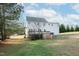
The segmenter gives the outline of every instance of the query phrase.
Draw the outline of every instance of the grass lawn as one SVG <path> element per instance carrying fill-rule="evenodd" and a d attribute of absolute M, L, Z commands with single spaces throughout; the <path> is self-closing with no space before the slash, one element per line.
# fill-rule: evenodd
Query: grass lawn
<path fill-rule="evenodd" d="M 75 36 L 73 37 L 78 36 L 78 33 L 77 35 L 61 35 L 56 37 L 55 39 L 51 40 L 42 40 L 28 41 L 27 40 L 21 41 L 24 43 L 18 44 L 0 44 L 0 55 L 11 56 L 79 56 L 79 38 L 73 38 L 71 37 Z M 14 40 L 13 42 L 15 42 Z"/>

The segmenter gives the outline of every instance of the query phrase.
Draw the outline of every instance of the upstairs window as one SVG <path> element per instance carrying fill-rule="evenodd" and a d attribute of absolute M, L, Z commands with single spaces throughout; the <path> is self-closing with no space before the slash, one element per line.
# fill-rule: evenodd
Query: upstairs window
<path fill-rule="evenodd" d="M 52 26 L 54 25 L 52 24 L 51 24 Z"/>
<path fill-rule="evenodd" d="M 39 25 L 39 23 L 36 24 Z"/>
<path fill-rule="evenodd" d="M 30 22 L 27 23 L 30 24 Z"/>
<path fill-rule="evenodd" d="M 50 25 L 49 23 L 48 25 Z"/>
<path fill-rule="evenodd" d="M 43 23 L 43 26 L 45 26 L 45 23 Z"/>

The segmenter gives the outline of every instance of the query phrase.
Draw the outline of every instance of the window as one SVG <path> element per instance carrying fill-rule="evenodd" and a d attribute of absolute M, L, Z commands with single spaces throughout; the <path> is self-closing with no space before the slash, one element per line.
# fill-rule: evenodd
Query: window
<path fill-rule="evenodd" d="M 45 28 L 44 31 L 45 32 L 46 32 Z"/>
<path fill-rule="evenodd" d="M 39 25 L 39 23 L 36 24 Z"/>
<path fill-rule="evenodd" d="M 38 32 L 41 32 L 41 29 L 38 29 Z"/>
<path fill-rule="evenodd" d="M 36 24 L 38 23 L 34 22 L 35 25 L 38 25 Z"/>
<path fill-rule="evenodd" d="M 43 23 L 43 26 L 45 26 L 45 23 Z"/>
<path fill-rule="evenodd" d="M 48 25 L 50 25 L 49 23 Z"/>
<path fill-rule="evenodd" d="M 48 25 L 52 26 L 54 25 L 50 23 Z"/>
<path fill-rule="evenodd" d="M 29 32 L 32 32 L 32 29 L 29 29 Z"/>
<path fill-rule="evenodd" d="M 30 22 L 27 23 L 30 24 Z"/>
<path fill-rule="evenodd" d="M 51 24 L 52 26 L 54 25 L 52 24 Z"/>

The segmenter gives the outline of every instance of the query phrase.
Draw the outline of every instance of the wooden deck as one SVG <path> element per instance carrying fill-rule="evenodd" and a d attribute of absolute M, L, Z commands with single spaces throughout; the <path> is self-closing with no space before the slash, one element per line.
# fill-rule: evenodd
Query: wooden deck
<path fill-rule="evenodd" d="M 29 32 L 29 38 L 30 38 L 34 39 L 32 38 L 36 39 L 35 38 L 39 39 L 43 39 L 41 38 L 46 39 L 52 39 L 53 37 L 53 35 L 49 32 Z"/>

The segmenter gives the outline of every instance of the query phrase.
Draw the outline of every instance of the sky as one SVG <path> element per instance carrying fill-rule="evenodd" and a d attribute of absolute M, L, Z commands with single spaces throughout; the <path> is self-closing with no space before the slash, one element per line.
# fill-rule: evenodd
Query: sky
<path fill-rule="evenodd" d="M 74 25 L 72 26 L 79 25 L 79 3 L 25 3 L 23 4 L 24 8 L 24 11 L 22 19 L 25 20 L 26 20 L 26 16 L 30 16 L 39 17 L 45 18 L 47 21 L 52 22 L 56 22 L 60 24 L 63 24 L 68 25 L 66 24 L 70 25 Z M 25 22 L 25 21 L 24 20 L 24 22 Z"/>

